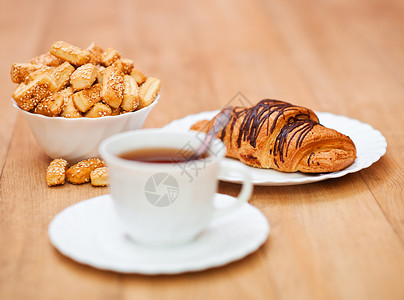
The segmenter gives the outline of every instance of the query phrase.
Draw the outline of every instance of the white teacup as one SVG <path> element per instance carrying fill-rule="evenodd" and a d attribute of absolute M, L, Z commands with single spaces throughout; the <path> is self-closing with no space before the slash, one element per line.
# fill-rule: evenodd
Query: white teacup
<path fill-rule="evenodd" d="M 223 168 L 221 163 L 226 151 L 225 146 L 218 138 L 211 144 L 208 157 L 203 159 L 183 162 L 163 163 L 149 163 L 123 159 L 119 155 L 138 149 L 163 148 L 175 148 L 179 151 L 194 150 L 199 146 L 204 136 L 202 133 L 154 129 L 144 129 L 118 134 L 110 137 L 101 143 L 99 150 L 109 169 L 109 176 L 110 190 L 118 216 L 122 221 L 128 235 L 137 242 L 150 245 L 172 245 L 184 243 L 193 239 L 206 228 L 213 219 L 221 217 L 237 208 L 249 199 L 252 191 L 252 186 L 248 172 L 241 166 L 235 166 Z M 244 180 L 241 191 L 235 202 L 224 208 L 215 208 L 213 202 L 218 183 L 218 177 L 219 173 L 223 175 L 232 172 L 238 172 L 243 176 Z"/>

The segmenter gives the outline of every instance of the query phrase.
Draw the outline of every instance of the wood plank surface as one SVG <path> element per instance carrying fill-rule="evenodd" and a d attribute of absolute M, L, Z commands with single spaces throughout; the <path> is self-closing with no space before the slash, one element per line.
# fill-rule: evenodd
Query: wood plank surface
<path fill-rule="evenodd" d="M 0 299 L 291 299 L 404 299 L 404 173 L 402 169 L 404 157 L 404 3 L 399 0 L 362 0 L 268 1 L 264 0 L 150 1 L 105 1 L 0 0 L 0 79 L 2 83 L 0 121 Z M 266 216 L 271 226 L 269 238 L 259 250 L 244 259 L 225 266 L 199 272 L 168 276 L 127 275 L 99 270 L 79 264 L 59 253 L 49 242 L 47 231 L 49 223 L 56 214 L 65 208 L 80 201 L 108 193 L 108 188 L 66 184 L 55 188 L 48 188 L 45 181 L 45 172 L 50 160 L 38 146 L 26 122 L 12 106 L 10 96 L 15 86 L 10 79 L 9 70 L 12 62 L 24 62 L 48 50 L 53 41 L 64 40 L 84 48 L 93 41 L 105 47 L 117 47 L 125 57 L 133 58 L 137 67 L 162 80 L 161 99 L 146 121 L 145 127 L 161 127 L 174 120 L 198 112 L 218 109 L 229 103 L 254 103 L 264 98 L 274 98 L 359 120 L 381 131 L 388 143 L 387 153 L 371 167 L 341 178 L 297 186 L 256 186 L 250 202 Z M 219 192 L 234 195 L 239 192 L 239 184 L 220 182 Z"/>

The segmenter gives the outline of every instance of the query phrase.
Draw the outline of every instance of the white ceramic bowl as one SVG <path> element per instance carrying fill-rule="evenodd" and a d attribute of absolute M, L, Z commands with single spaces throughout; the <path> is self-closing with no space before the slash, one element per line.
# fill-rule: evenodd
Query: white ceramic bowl
<path fill-rule="evenodd" d="M 132 112 L 116 116 L 108 116 L 97 118 L 78 118 L 72 119 L 61 117 L 49 117 L 38 114 L 30 113 L 19 108 L 14 101 L 14 107 L 20 111 L 28 123 L 32 133 L 35 137 L 37 142 L 47 155 L 51 158 L 63 158 L 72 163 L 76 162 L 80 160 L 98 156 L 98 146 L 104 139 L 110 136 L 121 132 L 139 129 L 142 127 L 146 118 L 150 112 L 158 102 L 159 97 L 158 95 L 154 102 L 150 105 L 137 111 Z"/>

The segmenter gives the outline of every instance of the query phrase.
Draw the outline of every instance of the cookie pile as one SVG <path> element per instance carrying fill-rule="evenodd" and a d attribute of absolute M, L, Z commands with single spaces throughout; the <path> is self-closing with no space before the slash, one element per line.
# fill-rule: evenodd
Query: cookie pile
<path fill-rule="evenodd" d="M 81 184 L 89 182 L 94 186 L 108 186 L 108 171 L 103 161 L 97 158 L 91 158 L 89 159 L 83 160 L 75 164 L 68 168 L 68 162 L 63 159 L 56 159 L 52 160 L 47 169 L 46 178 L 48 186 L 55 186 L 64 184 L 66 180 L 73 184 Z"/>
<path fill-rule="evenodd" d="M 160 87 L 160 80 L 153 77 L 147 77 L 139 70 L 134 67 L 134 63 L 131 59 L 123 58 L 118 50 L 111 48 L 105 50 L 93 42 L 86 50 L 61 41 L 52 44 L 50 52 L 31 59 L 29 63 L 14 63 L 10 71 L 12 82 L 19 84 L 11 96 L 21 109 L 51 117 L 59 116 L 69 118 L 91 117 L 91 118 L 116 115 L 141 109 L 151 104 L 157 97 Z"/>

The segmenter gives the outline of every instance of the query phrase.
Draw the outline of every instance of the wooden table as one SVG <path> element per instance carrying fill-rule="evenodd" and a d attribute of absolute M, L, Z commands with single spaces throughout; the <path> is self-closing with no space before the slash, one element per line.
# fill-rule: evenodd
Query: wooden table
<path fill-rule="evenodd" d="M 290 0 L 286 1 L 140 1 L 55 1 L 2 1 L 0 13 L 0 68 L 1 72 L 0 149 L 0 299 L 179 299 L 404 299 L 404 130 L 404 4 L 401 0 L 311 1 Z M 161 101 L 146 122 L 145 127 L 161 127 L 171 121 L 193 113 L 220 108 L 240 92 L 252 102 L 271 97 L 360 120 L 381 131 L 389 143 L 386 155 L 369 168 L 338 179 L 298 186 L 256 187 L 250 202 L 264 213 L 271 225 L 271 232 L 268 240 L 257 252 L 240 261 L 218 268 L 195 273 L 167 276 L 126 275 L 98 270 L 76 263 L 62 255 L 50 244 L 47 234 L 48 224 L 57 213 L 69 206 L 83 200 L 108 193 L 108 188 L 95 188 L 89 185 L 76 186 L 69 184 L 56 188 L 48 188 L 45 181 L 45 173 L 49 160 L 36 143 L 26 123 L 11 105 L 10 95 L 15 86 L 8 77 L 12 62 L 26 62 L 32 57 L 47 51 L 55 40 L 64 40 L 85 48 L 93 40 L 105 47 L 115 47 L 128 57 L 133 58 L 140 69 L 162 79 Z M 236 196 L 240 185 L 222 182 L 219 191 Z"/>

